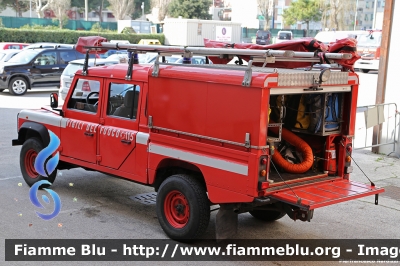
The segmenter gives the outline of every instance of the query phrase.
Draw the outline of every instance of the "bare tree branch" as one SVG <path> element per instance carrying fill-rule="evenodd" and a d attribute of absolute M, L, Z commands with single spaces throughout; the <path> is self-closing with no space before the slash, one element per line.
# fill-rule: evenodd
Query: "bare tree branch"
<path fill-rule="evenodd" d="M 113 12 L 113 14 L 116 20 L 121 20 L 123 19 L 128 15 L 134 12 L 134 1 L 132 0 L 110 0 L 108 1 L 110 4 L 110 10 L 114 11 Z"/>

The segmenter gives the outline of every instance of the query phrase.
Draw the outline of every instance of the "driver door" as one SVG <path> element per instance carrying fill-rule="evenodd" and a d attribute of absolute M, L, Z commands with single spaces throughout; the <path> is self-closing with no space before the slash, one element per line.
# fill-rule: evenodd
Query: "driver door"
<path fill-rule="evenodd" d="M 67 119 L 64 127 L 61 128 L 61 144 L 62 146 L 61 155 L 87 162 L 96 164 L 98 160 L 97 153 L 98 130 L 100 119 L 100 108 L 98 108 L 102 103 L 101 99 L 102 95 L 102 91 L 100 89 L 103 83 L 103 79 L 99 78 L 85 77 L 80 77 L 73 83 L 69 92 L 70 96 L 66 98 L 66 102 L 64 104 L 63 110 Z"/>

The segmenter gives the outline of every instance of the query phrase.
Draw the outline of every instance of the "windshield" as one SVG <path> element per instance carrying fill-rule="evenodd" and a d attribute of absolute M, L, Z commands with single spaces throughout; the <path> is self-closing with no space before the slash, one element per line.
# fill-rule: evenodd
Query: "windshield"
<path fill-rule="evenodd" d="M 27 63 L 31 62 L 34 57 L 38 54 L 38 51 L 32 50 L 25 50 L 17 54 L 8 61 L 8 62 L 15 63 Z"/>
<path fill-rule="evenodd" d="M 67 66 L 64 70 L 62 74 L 62 75 L 67 76 L 71 76 L 75 75 L 76 71 L 81 70 L 79 69 L 83 69 L 83 65 L 81 64 L 70 64 L 72 63 L 68 64 Z"/>
<path fill-rule="evenodd" d="M 381 40 L 381 33 L 375 32 L 376 33 L 369 34 L 359 35 L 357 39 L 357 46 L 363 46 L 376 47 L 380 46 Z"/>

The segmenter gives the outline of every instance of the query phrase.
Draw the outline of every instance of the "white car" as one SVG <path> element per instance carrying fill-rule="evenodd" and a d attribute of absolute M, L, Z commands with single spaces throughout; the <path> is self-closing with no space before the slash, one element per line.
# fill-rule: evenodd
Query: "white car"
<path fill-rule="evenodd" d="M 14 49 L 8 49 L 6 50 L 0 50 L 0 62 L 6 62 L 10 59 L 15 55 L 21 51 L 22 50 Z"/>
<path fill-rule="evenodd" d="M 70 62 L 64 70 L 61 76 L 60 81 L 59 97 L 61 100 L 65 100 L 69 90 L 76 71 L 83 69 L 84 61 L 86 60 L 82 59 L 78 59 L 80 60 L 74 60 Z M 89 67 L 98 66 L 102 66 L 106 65 L 117 64 L 121 62 L 118 60 L 102 59 L 89 59 L 88 64 Z"/>

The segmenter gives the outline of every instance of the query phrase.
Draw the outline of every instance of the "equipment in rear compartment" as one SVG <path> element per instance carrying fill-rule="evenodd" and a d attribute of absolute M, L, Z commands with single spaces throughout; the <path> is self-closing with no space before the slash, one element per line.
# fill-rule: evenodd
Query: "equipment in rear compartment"
<path fill-rule="evenodd" d="M 329 168 L 327 170 L 327 162 L 324 163 L 324 171 L 334 175 L 337 169 L 334 167 L 336 158 L 335 153 L 335 145 L 324 138 L 319 141 L 323 141 L 325 146 L 325 153 L 329 153 L 329 156 L 325 154 L 320 154 L 320 148 L 317 153 L 310 147 L 310 143 L 306 141 L 297 133 L 297 135 L 293 132 L 305 133 L 319 135 L 327 135 L 339 132 L 341 117 L 341 94 L 337 93 L 313 93 L 309 94 L 277 95 L 271 96 L 271 121 L 276 121 L 283 124 L 281 135 L 281 142 L 277 145 L 278 149 L 274 153 L 272 157 L 273 162 L 282 170 L 287 173 L 298 174 L 306 173 L 312 166 L 314 171 L 321 166 L 319 161 L 330 159 Z M 280 135 L 277 127 L 272 127 L 268 129 L 276 135 Z"/>

